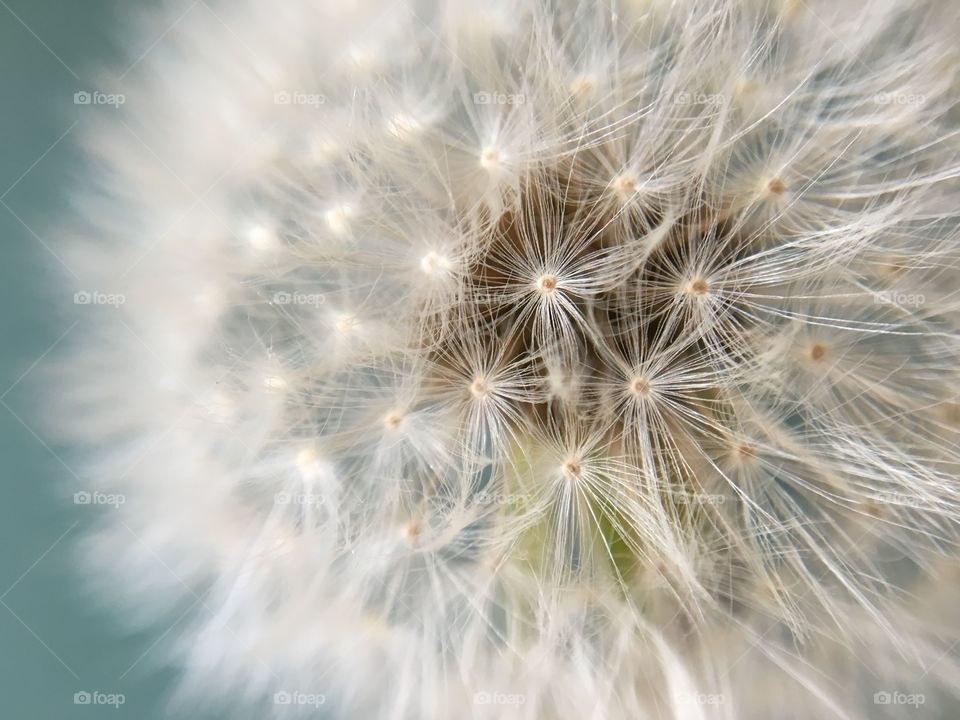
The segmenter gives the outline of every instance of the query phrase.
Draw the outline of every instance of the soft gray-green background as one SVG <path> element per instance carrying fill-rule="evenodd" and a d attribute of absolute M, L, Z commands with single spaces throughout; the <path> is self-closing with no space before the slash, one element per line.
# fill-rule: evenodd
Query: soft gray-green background
<path fill-rule="evenodd" d="M 65 215 L 70 186 L 82 172 L 75 139 L 99 109 L 74 105 L 74 92 L 102 88 L 101 70 L 118 76 L 130 62 L 127 46 L 119 19 L 137 7 L 152 4 L 143 0 L 0 0 L 0 274 L 0 453 L 2 480 L 0 519 L 0 719 L 127 718 L 144 719 L 178 717 L 165 703 L 173 681 L 172 673 L 157 670 L 154 646 L 165 628 L 138 635 L 127 634 L 106 611 L 97 607 L 81 590 L 73 564 L 76 540 L 91 517 L 90 508 L 63 501 L 62 488 L 78 463 L 43 430 L 40 395 L 43 375 L 58 350 L 69 345 L 74 310 L 62 302 L 69 286 L 68 275 L 55 255 L 54 219 Z M 125 704 L 119 708 L 74 705 L 74 692 L 96 691 L 125 694 Z M 146 39 L 141 50 L 148 53 L 151 40 Z M 156 28 L 157 42 L 166 28 Z"/>

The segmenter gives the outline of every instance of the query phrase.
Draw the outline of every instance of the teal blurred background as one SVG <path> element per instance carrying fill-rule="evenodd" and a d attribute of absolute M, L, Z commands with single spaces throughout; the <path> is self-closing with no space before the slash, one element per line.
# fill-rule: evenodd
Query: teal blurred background
<path fill-rule="evenodd" d="M 44 431 L 40 410 L 43 376 L 57 352 L 69 346 L 70 336 L 82 328 L 67 302 L 70 275 L 56 256 L 56 239 L 51 236 L 56 218 L 68 216 L 69 188 L 83 173 L 75 139 L 95 113 L 110 109 L 74 105 L 74 92 L 97 89 L 108 91 L 96 78 L 118 76 L 130 62 L 120 20 L 133 9 L 152 4 L 127 0 L 0 0 L 0 274 L 0 452 L 3 490 L 0 505 L 0 715 L 1 720 L 37 720 L 96 717 L 145 719 L 178 717 L 166 704 L 174 678 L 170 672 L 157 669 L 156 646 L 166 628 L 136 636 L 124 631 L 104 608 L 98 608 L 82 590 L 74 564 L 75 542 L 91 518 L 91 508 L 64 501 L 63 487 L 76 471 L 76 461 Z M 121 707 L 74 704 L 75 692 L 123 693 L 125 702 Z M 157 41 L 166 28 L 157 28 Z"/>

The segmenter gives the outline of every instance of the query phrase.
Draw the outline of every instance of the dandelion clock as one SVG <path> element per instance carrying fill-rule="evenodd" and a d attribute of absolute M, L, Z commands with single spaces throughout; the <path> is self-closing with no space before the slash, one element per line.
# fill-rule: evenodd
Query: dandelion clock
<path fill-rule="evenodd" d="M 234 718 L 613 720 L 956 718 L 960 710 L 960 566 L 957 547 L 960 510 L 960 7 L 950 0 L 507 0 L 210 1 L 157 10 L 133 22 L 131 49 L 167 30 L 118 82 L 125 101 L 90 123 L 82 141 L 89 167 L 76 193 L 79 217 L 60 247 L 86 289 L 123 295 L 123 304 L 92 318 L 59 378 L 71 419 L 63 432 L 84 451 L 97 491 L 125 498 L 84 537 L 80 554 L 117 616 L 159 637 L 151 656 L 174 667 L 182 682 L 172 702 Z"/>

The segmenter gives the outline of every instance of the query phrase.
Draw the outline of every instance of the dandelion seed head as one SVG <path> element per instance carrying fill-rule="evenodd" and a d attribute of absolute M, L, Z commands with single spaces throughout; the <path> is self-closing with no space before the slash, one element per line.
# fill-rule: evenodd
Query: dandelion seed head
<path fill-rule="evenodd" d="M 86 285 L 130 294 L 121 311 L 87 307 L 112 296 L 77 294 L 76 311 L 94 310 L 61 372 L 73 419 L 65 433 L 93 451 L 89 473 L 127 499 L 90 532 L 88 558 L 133 616 L 176 623 L 170 656 L 184 671 L 184 694 L 258 717 L 306 717 L 305 708 L 274 703 L 275 693 L 317 690 L 330 718 L 703 718 L 723 717 L 872 718 L 875 692 L 904 687 L 948 708 L 956 703 L 960 664 L 949 648 L 960 636 L 954 617 L 960 524 L 957 375 L 960 364 L 958 172 L 956 14 L 945 0 L 836 2 L 648 0 L 612 3 L 464 1 L 233 3 L 210 0 L 212 12 L 188 12 L 125 76 L 131 102 L 94 119 L 84 141 L 93 161 L 76 235 L 58 254 Z M 200 586 L 204 605 L 169 618 Z"/>

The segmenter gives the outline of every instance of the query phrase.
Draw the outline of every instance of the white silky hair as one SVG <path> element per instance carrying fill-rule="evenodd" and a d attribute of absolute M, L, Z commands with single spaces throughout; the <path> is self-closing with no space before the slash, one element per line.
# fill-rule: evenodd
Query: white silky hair
<path fill-rule="evenodd" d="M 157 652 L 183 670 L 182 701 L 231 708 L 231 717 L 634 719 L 878 717 L 883 692 L 922 697 L 924 717 L 953 717 L 960 700 L 958 522 L 960 518 L 960 108 L 960 9 L 951 0 L 727 0 L 307 1 L 213 1 L 145 17 L 142 27 L 173 27 L 124 79 L 125 105 L 91 123 L 84 141 L 91 168 L 77 203 L 83 221 L 60 248 L 87 286 L 122 291 L 127 301 L 115 313 L 100 309 L 60 370 L 65 436 L 90 448 L 90 474 L 127 501 L 86 539 L 84 555 L 123 614 L 138 626 L 181 620 Z"/>

